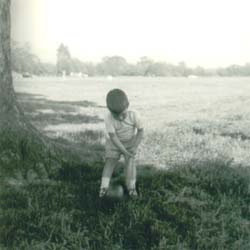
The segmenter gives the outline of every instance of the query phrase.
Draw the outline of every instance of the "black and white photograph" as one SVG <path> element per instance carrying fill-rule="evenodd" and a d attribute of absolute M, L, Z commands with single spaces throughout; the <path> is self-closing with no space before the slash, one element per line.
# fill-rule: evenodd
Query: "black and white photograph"
<path fill-rule="evenodd" d="M 25 0 L 0 0 L 0 250 L 250 250 L 250 14 L 250 2 L 245 0 Z"/>

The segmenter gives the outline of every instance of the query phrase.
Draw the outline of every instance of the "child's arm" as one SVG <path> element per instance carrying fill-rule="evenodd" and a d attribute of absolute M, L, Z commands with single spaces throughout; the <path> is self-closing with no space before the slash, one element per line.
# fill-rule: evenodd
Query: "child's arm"
<path fill-rule="evenodd" d="M 141 142 L 143 138 L 144 132 L 143 128 L 140 129 L 139 128 L 135 137 L 134 146 L 135 148 L 139 148 L 138 147 Z"/>
<path fill-rule="evenodd" d="M 141 142 L 143 138 L 144 132 L 143 128 L 137 130 L 137 134 L 135 136 L 133 144 L 134 144 L 132 149 L 132 153 L 135 154 L 136 154 L 137 149 Z"/>
<path fill-rule="evenodd" d="M 137 128 L 137 132 L 134 138 L 133 143 L 132 149 L 130 150 L 135 156 L 138 147 L 141 142 L 143 138 L 144 132 L 143 125 L 139 115 L 137 112 L 133 112 L 134 123 L 136 128 Z"/>
<path fill-rule="evenodd" d="M 119 139 L 115 133 L 109 133 L 109 136 L 114 145 L 122 152 L 122 155 L 123 153 L 125 157 L 134 157 L 134 154 L 131 153 L 126 150 L 126 149 Z"/>

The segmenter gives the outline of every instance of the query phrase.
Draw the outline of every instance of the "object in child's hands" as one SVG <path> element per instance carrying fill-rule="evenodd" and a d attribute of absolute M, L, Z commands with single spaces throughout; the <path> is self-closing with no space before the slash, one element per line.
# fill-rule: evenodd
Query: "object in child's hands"
<path fill-rule="evenodd" d="M 122 186 L 123 185 L 118 184 L 114 184 L 110 186 L 107 193 L 107 196 L 111 198 L 119 199 L 123 197 L 124 195 L 124 190 Z"/>

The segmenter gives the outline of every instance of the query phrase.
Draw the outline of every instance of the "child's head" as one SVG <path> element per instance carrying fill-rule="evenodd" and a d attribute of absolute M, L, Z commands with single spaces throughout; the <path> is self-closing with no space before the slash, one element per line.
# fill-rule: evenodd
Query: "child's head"
<path fill-rule="evenodd" d="M 107 108 L 113 113 L 117 114 L 117 115 L 121 113 L 128 108 L 129 104 L 129 102 L 126 94 L 123 90 L 119 89 L 114 89 L 110 91 L 109 91 L 107 95 L 106 100 Z"/>

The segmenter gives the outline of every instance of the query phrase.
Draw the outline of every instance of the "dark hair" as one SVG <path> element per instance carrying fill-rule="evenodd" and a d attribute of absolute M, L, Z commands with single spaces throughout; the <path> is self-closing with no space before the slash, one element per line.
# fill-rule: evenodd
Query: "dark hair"
<path fill-rule="evenodd" d="M 124 111 L 129 106 L 129 102 L 126 94 L 123 90 L 119 89 L 114 89 L 110 91 L 109 91 L 106 97 L 106 101 L 107 107 L 110 111 L 116 114 L 118 114 Z"/>

